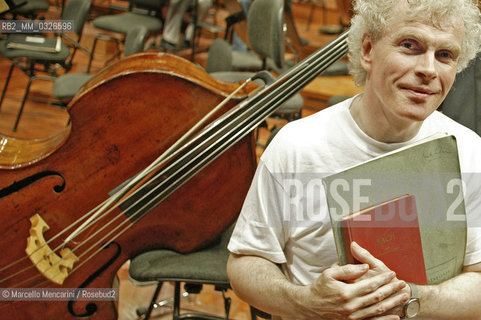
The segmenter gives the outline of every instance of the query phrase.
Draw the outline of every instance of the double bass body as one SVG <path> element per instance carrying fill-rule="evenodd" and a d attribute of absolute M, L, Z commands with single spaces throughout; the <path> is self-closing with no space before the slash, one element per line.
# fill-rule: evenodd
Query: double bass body
<path fill-rule="evenodd" d="M 255 169 L 254 143 L 251 135 L 243 138 L 141 219 L 125 214 L 118 208 L 89 226 L 87 230 L 68 243 L 62 243 L 82 220 L 84 215 L 107 199 L 114 189 L 146 167 L 234 89 L 234 85 L 218 83 L 198 68 L 184 60 L 169 55 L 149 53 L 132 56 L 101 72 L 88 83 L 69 105 L 71 132 L 65 143 L 49 156 L 34 163 L 15 170 L 0 170 L 0 229 L 3 239 L 0 243 L 0 288 L 111 288 L 118 268 L 132 256 L 152 248 L 168 248 L 181 252 L 189 252 L 209 243 L 236 218 Z M 116 319 L 115 305 L 107 301 L 0 301 L 1 318 L 24 319 L 75 319 L 81 317 L 97 319 Z M 51 267 L 41 267 L 26 253 L 27 239 L 37 247 L 30 252 L 42 249 Z M 48 278 L 52 266 L 67 275 L 56 282 Z M 61 249 L 72 250 L 65 256 L 77 258 L 65 264 L 57 264 L 54 260 L 62 257 Z M 48 227 L 39 226 L 39 222 L 31 222 L 34 216 L 42 219 Z M 253 88 L 247 88 L 237 97 L 238 101 Z M 40 243 L 42 236 L 47 243 Z M 235 100 L 227 108 L 234 106 Z"/>

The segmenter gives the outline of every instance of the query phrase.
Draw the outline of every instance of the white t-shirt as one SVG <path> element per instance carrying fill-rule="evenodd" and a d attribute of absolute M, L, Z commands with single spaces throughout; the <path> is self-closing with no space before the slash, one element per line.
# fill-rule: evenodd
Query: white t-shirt
<path fill-rule="evenodd" d="M 408 142 L 387 144 L 376 141 L 365 134 L 356 124 L 350 113 L 349 108 L 353 99 L 349 99 L 313 115 L 287 124 L 277 135 L 263 154 L 228 247 L 230 251 L 239 254 L 260 256 L 281 265 L 286 276 L 295 283 L 305 285 L 312 283 L 324 270 L 337 262 L 337 257 L 324 190 L 320 187 L 315 191 L 319 196 L 312 199 L 296 199 L 290 194 L 293 181 L 302 181 L 316 179 L 342 170 L 439 132 L 451 134 L 456 136 L 463 179 L 466 183 L 465 198 L 468 228 L 468 240 L 465 258 L 465 265 L 481 262 L 481 138 L 475 133 L 442 114 L 436 111 L 426 119 L 417 135 Z M 303 205 L 310 209 L 307 211 L 319 213 L 307 219 L 296 219 L 297 210 Z"/>

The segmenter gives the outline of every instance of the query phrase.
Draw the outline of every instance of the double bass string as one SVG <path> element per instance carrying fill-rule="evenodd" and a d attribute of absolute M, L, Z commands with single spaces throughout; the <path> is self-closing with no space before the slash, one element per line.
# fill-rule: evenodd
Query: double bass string
<path fill-rule="evenodd" d="M 138 181 L 142 184 L 142 179 L 158 168 L 159 168 L 163 161 L 174 154 L 175 150 L 179 149 L 182 144 L 209 119 L 218 111 L 238 92 L 250 82 L 250 78 L 229 95 L 219 104 L 214 108 L 169 148 L 150 165 L 137 176 L 141 177 L 124 187 L 118 192 L 115 194 L 123 194 L 131 191 L 129 187 L 134 184 L 134 182 Z M 94 219 L 91 218 L 82 225 L 67 238 L 64 242 L 67 243 L 76 236 L 77 230 L 80 232 L 95 223 L 134 195 L 137 185 L 132 188 L 132 193 L 127 196 L 124 201 L 121 200 L 114 205 L 106 212 L 101 216 Z M 84 241 L 84 243 L 99 233 L 108 226 L 105 225 L 89 238 Z M 108 224 L 111 224 L 122 215 L 118 215 L 114 220 L 110 220 Z M 103 205 L 99 211 L 100 213 L 107 205 Z M 125 228 L 122 233 L 129 229 Z M 111 232 L 115 232 L 117 228 Z M 81 246 L 81 245 L 75 248 L 77 249 Z M 137 214 L 133 214 L 134 217 Z"/>
<path fill-rule="evenodd" d="M 206 148 L 202 145 L 203 152 L 199 153 L 196 158 L 191 159 L 168 177 L 172 177 L 186 168 L 189 170 L 175 179 L 165 188 L 132 215 L 135 216 L 146 214 L 145 209 L 148 209 L 164 199 L 186 181 L 185 177 L 194 171 L 198 171 L 216 158 L 218 153 L 242 138 L 245 134 L 253 129 L 282 103 L 295 93 L 295 88 L 300 89 L 300 84 L 306 83 L 326 68 L 330 63 L 321 63 L 326 57 L 338 59 L 345 53 L 345 45 L 337 43 L 344 41 L 344 36 L 342 39 L 333 41 L 335 45 L 332 50 L 330 47 L 327 53 L 325 48 L 320 50 L 319 54 L 314 53 L 314 58 L 307 58 L 280 77 L 281 79 L 275 83 L 281 82 L 279 88 L 275 89 L 260 99 L 263 95 L 262 91 L 253 97 L 253 100 L 257 100 L 251 107 L 246 110 L 242 110 L 248 106 L 250 102 L 242 103 L 229 114 L 237 112 L 240 114 L 233 119 L 229 119 L 221 130 L 216 127 L 221 125 L 222 120 L 215 121 L 215 125 L 210 125 L 203 130 L 204 134 L 214 130 L 217 134 L 210 138 L 207 144 L 222 137 L 228 136 L 228 133 L 237 132 L 222 143 L 214 144 Z M 126 220 L 111 231 L 86 251 L 81 254 L 80 257 L 84 255 L 89 251 L 104 242 L 113 233 L 123 226 L 129 220 Z M 166 179 L 138 200 L 126 210 L 133 208 L 135 203 L 139 203 L 170 181 Z M 73 250 L 76 250 L 108 226 L 105 225 Z M 91 256 L 84 260 L 73 269 L 72 272 L 78 268 L 100 251 L 103 246 L 101 246 Z M 190 156 L 191 151 L 184 156 L 173 163 L 169 163 L 175 170 L 175 165 L 184 161 L 187 156 Z M 130 224 L 114 236 L 110 242 L 114 240 L 134 224 Z M 89 226 L 111 212 L 113 207 L 102 216 L 90 221 Z M 208 160 L 200 161 L 193 167 L 188 165 L 194 162 L 199 158 Z M 165 174 L 166 169 L 161 171 L 151 181 L 156 179 Z M 187 143 L 184 147 L 179 149 L 177 154 L 189 147 L 191 143 Z M 294 79 L 284 79 L 292 74 L 297 75 Z M 276 100 L 270 106 L 267 102 L 271 101 L 275 98 L 281 98 Z M 258 108 L 265 103 L 269 107 L 264 111 L 265 108 Z M 127 197 L 128 199 L 137 193 L 136 191 Z M 247 114 L 251 117 L 243 120 Z M 308 70 L 299 76 L 300 71 L 305 71 Z M 245 122 L 251 125 L 245 126 Z M 107 225 L 115 222 L 111 221 Z M 114 219 L 115 221 L 121 214 Z M 265 90 L 269 91 L 270 87 Z"/>
<path fill-rule="evenodd" d="M 194 159 L 190 159 L 173 173 L 167 173 L 165 169 L 158 173 L 152 180 L 158 179 L 160 177 L 167 174 L 168 178 L 163 180 L 135 203 L 139 203 L 160 189 L 162 190 L 152 199 L 145 204 L 133 215 L 137 219 L 139 215 L 146 213 L 145 210 L 156 205 L 160 201 L 164 199 L 179 187 L 185 181 L 185 177 L 205 166 L 213 160 L 219 151 L 224 150 L 251 130 L 268 115 L 274 111 L 278 104 L 283 103 L 280 100 L 289 98 L 285 91 L 292 91 L 292 86 L 297 84 L 290 81 L 286 84 L 281 84 L 281 88 L 272 92 L 254 104 L 246 111 L 242 110 L 248 105 L 248 102 L 241 102 L 238 108 L 235 109 L 223 118 L 229 118 L 230 114 L 237 110 L 240 115 L 233 119 L 228 119 L 227 124 L 224 124 L 224 131 L 231 132 L 241 132 L 229 138 L 222 143 L 218 143 L 207 147 L 203 144 L 192 150 L 184 156 L 169 164 L 172 168 L 180 164 L 192 153 L 199 152 Z M 296 82 L 307 82 L 325 69 L 330 64 L 326 63 L 316 63 L 310 61 L 296 68 L 298 74 L 300 69 L 303 70 L 312 65 L 312 68 L 298 79 L 293 80 Z M 318 59 L 325 60 L 326 56 L 336 60 L 345 54 L 344 36 L 336 42 L 333 49 L 329 49 L 327 53 L 323 52 L 314 58 Z M 177 154 L 182 150 L 188 149 L 190 145 L 200 139 L 211 131 L 214 131 L 214 135 L 205 139 L 211 138 L 207 143 L 218 140 L 227 134 L 221 130 L 218 130 L 217 125 L 211 125 L 201 132 L 197 140 L 187 143 L 183 148 L 178 150 Z M 279 96 L 279 94 L 285 95 L 263 113 L 264 109 L 258 107 L 265 102 Z M 246 116 L 247 111 L 252 112 L 251 110 L 258 111 L 250 118 L 251 127 L 246 127 L 244 121 L 238 120 Z M 117 231 L 126 221 L 123 222 L 97 243 L 103 242 L 109 235 Z M 113 241 L 134 224 L 126 227 L 115 235 L 112 239 Z M 193 166 L 190 165 L 197 159 L 204 159 Z M 262 90 L 258 95 L 254 96 L 253 99 L 258 99 L 262 94 Z M 214 122 L 220 123 L 224 120 L 220 119 Z M 130 210 L 135 205 L 131 205 L 127 210 Z M 174 175 L 181 173 L 180 177 Z M 232 124 L 237 126 L 232 128 Z M 232 130 L 234 129 L 244 129 L 242 130 Z M 293 72 L 288 72 L 286 75 Z M 183 171 L 187 168 L 186 172 Z"/>
<path fill-rule="evenodd" d="M 107 211 L 100 215 L 99 214 L 116 201 L 111 197 L 105 201 L 62 231 L 58 233 L 44 244 L 35 250 L 32 254 L 39 250 L 53 241 L 67 231 L 89 217 L 91 217 L 73 232 L 63 243 L 53 250 L 51 255 L 72 240 L 81 232 L 87 229 L 98 222 L 105 217 L 122 203 L 121 201 L 114 205 Z M 202 125 L 216 112 L 221 108 L 238 92 L 251 81 L 247 80 L 205 116 L 192 128 L 185 134 L 173 145 L 160 156 L 148 167 L 139 174 L 139 180 L 144 176 L 148 176 L 151 172 L 160 166 L 161 161 L 166 160 L 168 156 L 172 153 Z M 74 251 L 76 251 L 82 246 L 116 220 L 122 215 L 119 215 L 109 222 L 88 238 L 84 239 L 82 243 L 75 247 Z M 30 265 L 3 279 L 0 279 L 0 283 L 35 267 L 41 261 L 37 261 Z M 1 271 L 13 266 L 27 259 L 30 256 L 25 256 L 0 269 Z M 130 188 L 128 187 L 137 181 L 134 181 L 120 189 L 116 194 L 118 198 Z M 29 282 L 29 281 L 41 276 L 38 273 L 36 276 L 27 279 L 17 285 Z M 92 256 L 102 249 L 101 247 Z M 99 244 L 95 243 L 92 248 Z M 46 271 L 57 265 L 55 264 Z M 129 228 L 125 228 L 123 232 Z M 84 256 L 85 252 L 80 256 Z M 83 263 L 77 266 L 82 266 Z"/>
<path fill-rule="evenodd" d="M 143 184 L 143 180 L 150 177 L 149 176 L 152 172 L 158 169 L 165 160 L 170 156 L 198 130 L 236 94 L 250 82 L 250 78 L 229 95 L 198 122 L 191 128 L 180 138 L 164 152 L 153 162 L 148 167 L 143 170 L 131 181 L 114 195 L 107 200 L 104 205 L 84 223 L 80 226 L 70 235 L 64 240 L 65 244 L 72 240 L 78 234 L 83 230 L 94 223 L 96 217 L 109 206 L 125 194 L 132 192 L 138 187 L 138 184 Z M 114 209 L 124 201 L 120 201 L 111 209 Z"/>
<path fill-rule="evenodd" d="M 296 72 L 299 73 L 298 69 L 305 69 L 308 67 L 314 66 L 312 67 L 310 72 L 306 72 L 306 75 L 301 75 L 301 80 L 305 83 L 322 71 L 329 65 L 325 63 L 324 65 L 317 63 L 321 66 L 319 68 L 315 68 L 315 64 L 311 60 L 308 64 L 304 63 L 303 65 L 302 63 L 294 70 L 287 74 L 288 75 Z M 335 40 L 336 45 L 334 48 L 334 53 L 329 53 L 331 49 L 328 50 L 328 57 L 332 60 L 334 57 L 336 60 L 345 54 L 345 44 L 342 44 L 345 38 L 346 34 L 345 35 L 336 41 Z M 291 87 L 300 85 L 294 83 L 288 87 L 281 92 L 285 99 L 289 97 L 283 93 L 287 91 L 295 90 Z M 314 57 L 317 60 L 321 59 L 326 59 L 326 54 L 321 49 L 321 53 Z M 237 119 L 228 121 L 228 125 L 233 123 L 240 122 L 243 127 L 245 123 L 242 123 Z M 262 121 L 266 115 L 262 114 L 258 120 L 258 121 Z M 257 105 L 251 109 L 255 110 L 262 110 Z M 251 125 L 251 128 L 247 128 L 248 132 L 249 131 L 254 128 Z M 265 98 L 265 100 L 272 99 L 270 96 Z M 279 93 L 275 92 L 274 91 L 274 95 L 279 96 Z M 244 112 L 240 115 L 244 116 L 247 112 Z M 216 126 L 211 130 L 218 130 Z M 269 113 L 274 110 L 268 110 Z M 220 120 L 215 121 L 220 123 Z M 290 94 L 293 95 L 294 91 Z M 320 58 L 316 57 L 320 55 Z M 291 84 L 294 81 L 290 81 Z M 259 96 L 263 96 L 260 93 Z M 300 80 L 295 80 L 298 82 Z M 341 45 L 338 44 L 341 43 Z"/>
<path fill-rule="evenodd" d="M 324 71 L 331 64 L 333 60 L 335 61 L 343 57 L 347 51 L 346 39 L 348 34 L 346 31 L 332 42 L 332 48 L 326 52 L 322 51 L 315 53 L 312 59 L 308 57 L 282 75 L 280 76 L 287 78 L 291 77 L 291 80 L 286 80 L 286 85 L 279 88 L 278 95 L 282 97 L 292 91 L 297 91 Z M 300 68 L 304 70 L 299 71 Z M 288 96 L 285 100 L 291 96 Z"/>
<path fill-rule="evenodd" d="M 199 162 L 195 168 L 191 166 L 189 171 L 184 173 L 181 177 L 177 177 L 169 184 L 170 188 L 164 188 L 164 185 L 169 183 L 173 178 L 164 180 L 159 184 L 138 200 L 137 204 L 159 189 L 163 188 L 154 198 L 149 201 L 132 216 L 136 217 L 143 212 L 143 210 L 156 204 L 160 200 L 164 199 L 178 188 L 179 184 L 184 183 L 183 179 L 192 172 L 207 165 L 211 160 Z M 204 149 L 203 153 L 198 154 L 196 158 L 208 159 L 208 155 L 210 155 L 214 158 L 217 151 L 225 149 L 225 147 L 233 144 L 232 139 L 230 139 L 217 147 L 216 152 L 211 151 L 211 147 L 208 148 L 200 147 Z M 346 50 L 345 45 L 343 43 L 345 36 L 336 41 L 336 45 L 334 48 L 334 53 L 328 53 L 328 55 L 331 59 L 335 58 L 336 60 L 344 55 Z M 315 76 L 320 72 L 321 72 L 330 64 L 324 63 L 317 68 L 313 68 L 306 75 L 302 76 L 300 80 L 295 80 L 303 82 L 309 81 L 309 78 Z M 236 119 L 227 121 L 227 125 L 226 126 L 237 123 L 238 124 L 236 129 L 240 126 L 245 128 L 244 123 L 240 122 L 239 117 Z M 258 108 L 258 104 L 263 104 L 264 100 L 272 99 L 272 97 L 267 96 L 250 109 L 258 110 L 263 108 Z M 224 133 L 216 128 L 214 130 L 218 132 L 217 136 L 211 137 L 211 140 L 215 140 L 226 133 Z M 266 115 L 261 114 L 255 118 L 255 121 L 262 121 Z M 182 167 L 177 169 L 176 173 L 181 171 L 187 167 L 191 163 L 187 163 Z M 115 236 L 115 239 L 128 229 L 131 226 L 128 226 Z M 280 93 L 282 94 L 286 92 L 286 90 L 291 90 L 292 85 L 289 86 L 291 87 L 283 88 Z M 154 180 L 165 174 L 165 170 L 157 175 Z M 270 95 L 278 96 L 280 92 L 274 92 Z M 227 131 L 236 132 L 232 128 L 228 128 Z M 240 117 L 242 117 L 247 112 L 243 111 Z M 176 163 L 181 163 L 183 159 L 179 159 Z M 253 128 L 246 128 L 248 129 L 243 131 L 249 131 Z M 134 206 L 132 205 L 126 210 L 129 210 Z M 120 225 L 114 230 L 111 233 L 116 231 Z M 170 174 L 169 177 L 173 177 L 174 174 Z M 189 147 L 187 144 L 184 149 Z M 304 64 L 302 68 L 307 67 Z M 194 162 L 195 160 L 190 160 L 190 162 Z M 324 56 L 327 54 L 323 54 L 320 56 Z M 236 135 L 240 137 L 244 135 Z M 253 124 L 254 127 L 257 124 Z M 215 121 L 220 122 L 221 120 Z"/>
<path fill-rule="evenodd" d="M 124 230 L 125 230 L 125 229 L 124 228 Z"/>
<path fill-rule="evenodd" d="M 314 65 L 319 67 L 310 68 L 310 72 L 307 72 L 302 76 L 296 82 L 290 81 L 290 85 L 281 92 L 281 97 L 284 96 L 286 100 L 288 97 L 282 93 L 288 92 L 294 90 L 293 87 L 299 88 L 299 82 L 304 83 L 311 80 L 311 78 L 324 70 L 330 64 L 326 63 L 323 64 L 321 63 L 316 64 L 315 61 L 302 64 L 302 63 L 298 66 L 291 69 L 286 75 L 292 74 L 299 73 L 298 69 L 304 69 L 308 66 Z M 315 57 L 316 60 L 323 59 L 321 60 L 326 60 L 326 55 L 332 60 L 334 54 L 334 58 L 337 60 L 345 54 L 345 50 L 344 49 L 345 45 L 341 45 L 341 49 L 334 47 L 334 53 L 330 52 L 321 55 L 321 57 Z M 342 42 L 347 34 L 347 33 L 343 36 L 339 37 L 336 41 L 337 43 Z M 262 121 L 264 117 L 260 115 L 260 121 Z M 150 193 L 161 187 L 159 186 Z M 140 201 L 144 198 L 149 195 L 145 195 Z M 279 97 L 279 93 L 274 93 L 278 95 Z M 179 142 L 175 146 L 179 145 Z M 160 157 L 159 159 L 165 159 Z M 138 215 L 136 213 L 134 216 Z"/>
<path fill-rule="evenodd" d="M 245 116 L 248 112 L 241 110 L 239 117 L 233 120 L 226 120 L 227 124 L 225 125 L 227 132 L 236 132 L 232 129 L 243 129 L 243 134 L 253 129 L 266 117 L 275 110 L 278 104 L 282 103 L 284 101 L 278 101 L 265 112 L 263 112 L 263 108 L 257 108 L 266 101 L 265 100 L 276 100 L 272 98 L 279 97 L 279 92 L 274 91 L 269 95 L 265 96 L 261 101 L 254 105 L 248 110 L 249 112 L 261 110 L 259 115 L 254 120 L 250 120 L 251 127 L 246 127 L 244 123 L 238 119 Z M 331 59 L 335 58 L 336 60 L 343 56 L 346 50 L 345 39 L 347 32 L 342 37 L 335 42 L 334 54 L 329 47 L 328 55 Z M 301 80 L 305 83 L 310 80 L 309 78 L 315 77 L 318 73 L 324 70 L 329 64 L 325 63 L 316 69 L 314 65 L 311 72 L 306 75 L 301 76 Z M 218 134 L 221 131 L 214 126 L 209 126 L 203 132 L 198 135 L 200 139 L 203 133 L 206 136 L 208 131 L 216 131 L 218 135 L 210 137 L 212 141 L 220 137 L 220 135 L 225 133 Z M 216 122 L 220 122 L 227 118 L 228 116 L 249 103 L 244 101 L 239 104 L 239 107 L 233 109 L 223 117 L 219 118 Z M 285 94 L 282 98 L 286 99 L 289 98 L 288 94 L 292 95 L 296 92 L 286 92 L 287 91 L 292 91 L 292 84 L 286 88 L 281 88 L 280 94 Z M 206 160 L 209 154 L 212 155 L 216 152 L 205 152 L 196 156 Z M 168 196 L 173 190 L 167 191 L 168 194 L 159 194 L 157 198 L 153 199 L 149 204 L 154 201 L 163 196 Z M 196 167 L 202 167 L 208 164 L 212 159 L 209 161 L 203 161 Z M 302 69 L 302 70 L 311 65 L 305 63 L 296 69 Z M 327 51 L 321 49 L 321 53 L 314 57 L 319 58 L 318 56 L 325 56 L 324 51 Z M 262 96 L 263 91 L 260 92 L 251 99 L 256 99 L 260 96 Z M 217 150 L 223 149 L 228 143 L 218 147 Z M 237 124 L 237 127 L 231 129 L 232 124 Z M 240 139 L 243 135 L 238 134 L 236 139 Z M 184 173 L 184 176 L 193 171 L 191 167 L 191 171 Z M 173 181 L 178 183 L 182 179 L 177 179 Z M 162 186 L 161 184 L 154 189 L 156 190 Z M 177 172 L 186 167 L 186 166 L 177 170 Z M 161 183 L 169 182 L 167 179 Z M 230 145 L 234 143 L 231 140 Z M 269 90 L 267 87 L 264 91 Z M 185 148 L 189 148 L 188 144 Z M 202 148 L 206 148 L 203 145 Z"/>

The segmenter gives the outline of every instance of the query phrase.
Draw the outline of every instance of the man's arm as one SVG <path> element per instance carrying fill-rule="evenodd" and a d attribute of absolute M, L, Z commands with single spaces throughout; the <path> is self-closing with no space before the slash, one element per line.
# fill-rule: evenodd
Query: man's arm
<path fill-rule="evenodd" d="M 232 288 L 240 298 L 249 304 L 273 315 L 278 315 L 286 319 L 362 319 L 381 314 L 397 306 L 402 305 L 408 300 L 409 296 L 405 293 L 399 293 L 406 285 L 403 281 L 393 280 L 396 276 L 392 271 L 382 272 L 366 279 L 355 282 L 354 280 L 364 275 L 368 270 L 368 265 L 364 264 L 357 265 L 335 266 L 325 270 L 313 284 L 308 286 L 299 286 L 291 283 L 274 263 L 260 257 L 231 254 L 227 265 L 227 269 Z M 377 318 L 384 320 L 399 319 L 399 316 L 388 315 Z"/>
<path fill-rule="evenodd" d="M 481 262 L 470 266 L 466 266 L 461 274 L 453 278 L 438 285 L 428 286 L 419 286 L 419 293 L 421 305 L 421 309 L 419 314 L 419 318 L 426 319 L 435 319 L 439 320 L 446 319 L 461 319 L 465 320 L 481 318 L 481 296 L 480 292 L 481 284 Z"/>

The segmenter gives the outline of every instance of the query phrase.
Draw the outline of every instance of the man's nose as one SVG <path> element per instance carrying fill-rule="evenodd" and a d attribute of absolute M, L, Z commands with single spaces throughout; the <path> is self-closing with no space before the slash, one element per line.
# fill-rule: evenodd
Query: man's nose
<path fill-rule="evenodd" d="M 425 81 L 429 81 L 435 79 L 437 76 L 437 71 L 435 65 L 436 60 L 435 58 L 435 54 L 431 52 L 427 52 L 423 54 L 418 56 L 418 59 L 415 68 L 415 73 Z"/>

